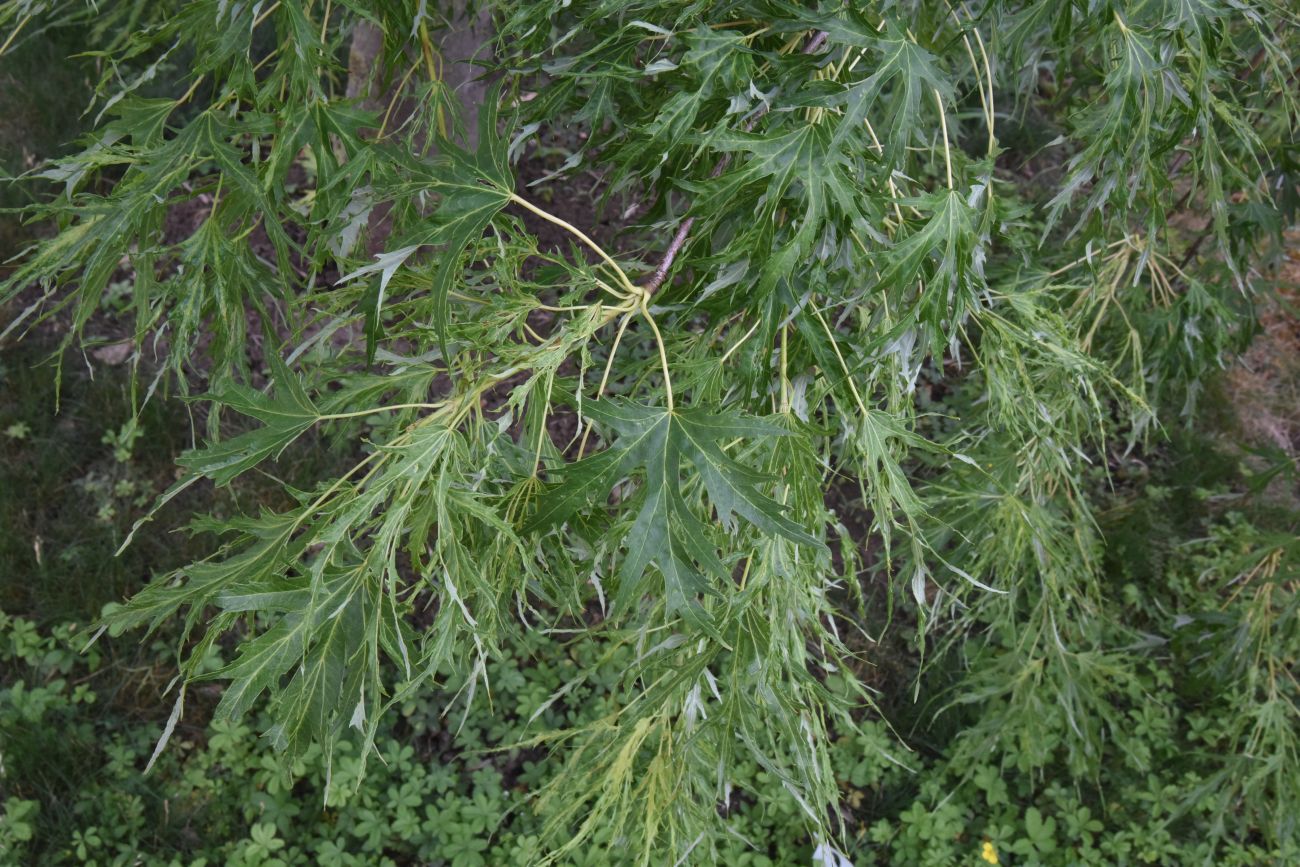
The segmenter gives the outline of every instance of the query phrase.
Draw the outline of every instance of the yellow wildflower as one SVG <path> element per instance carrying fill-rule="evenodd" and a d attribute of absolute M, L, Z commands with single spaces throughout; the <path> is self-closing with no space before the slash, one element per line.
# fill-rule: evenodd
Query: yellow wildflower
<path fill-rule="evenodd" d="M 999 856 L 995 847 L 990 841 L 986 840 L 982 843 L 981 858 L 990 864 L 996 865 L 1000 864 Z"/>

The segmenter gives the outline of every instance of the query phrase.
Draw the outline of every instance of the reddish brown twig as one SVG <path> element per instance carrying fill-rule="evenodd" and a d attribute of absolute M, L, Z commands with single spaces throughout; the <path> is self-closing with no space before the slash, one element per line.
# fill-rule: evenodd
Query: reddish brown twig
<path fill-rule="evenodd" d="M 819 31 L 810 38 L 808 43 L 804 46 L 803 51 L 806 54 L 811 54 L 816 52 L 825 42 L 829 35 L 827 31 Z"/>
<path fill-rule="evenodd" d="M 651 276 L 644 284 L 643 288 L 647 294 L 652 295 L 657 291 L 666 279 L 668 273 L 677 255 L 688 239 L 690 231 L 695 221 L 695 217 L 688 217 L 679 226 L 668 246 L 660 262 Z"/>
<path fill-rule="evenodd" d="M 688 240 L 689 234 L 696 218 L 692 216 L 685 219 L 679 226 L 668 246 L 659 264 L 649 279 L 643 286 L 647 294 L 653 295 L 664 282 L 677 255 Z M 710 174 L 711 179 L 715 179 L 722 174 L 729 162 L 730 154 L 722 156 Z M 746 131 L 750 131 L 759 118 L 766 111 L 765 106 L 745 124 Z"/>

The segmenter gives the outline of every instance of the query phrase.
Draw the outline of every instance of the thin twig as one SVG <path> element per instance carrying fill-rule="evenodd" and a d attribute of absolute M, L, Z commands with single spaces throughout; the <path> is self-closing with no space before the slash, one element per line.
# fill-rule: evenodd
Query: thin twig
<path fill-rule="evenodd" d="M 695 221 L 695 217 L 688 217 L 679 226 L 668 246 L 661 260 L 652 275 L 643 287 L 647 294 L 652 295 L 661 287 L 677 255 L 685 244 Z"/>

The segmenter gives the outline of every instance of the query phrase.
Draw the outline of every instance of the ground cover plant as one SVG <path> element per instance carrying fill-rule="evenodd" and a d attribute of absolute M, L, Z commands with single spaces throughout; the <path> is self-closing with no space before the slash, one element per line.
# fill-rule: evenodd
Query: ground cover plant
<path fill-rule="evenodd" d="M 140 851 L 234 863 L 894 863 L 1255 863 L 1296 857 L 1297 721 L 1293 435 L 1243 449 L 1199 439 L 1226 398 L 1221 373 L 1260 329 L 1290 315 L 1282 268 L 1297 204 L 1296 10 L 1271 2 L 708 3 L 498 2 L 484 8 L 497 34 L 477 63 L 490 87 L 478 106 L 461 103 L 439 47 L 454 11 L 419 2 L 10 3 L 0 3 L 3 54 L 76 32 L 94 92 L 79 145 L 24 174 L 35 241 L 11 260 L 0 290 L 6 341 L 40 345 L 58 401 L 84 387 L 78 364 L 114 368 L 120 415 L 102 430 L 106 458 L 82 478 L 105 540 L 159 572 L 118 604 L 43 615 L 40 591 L 7 589 L 7 678 L 0 715 L 6 741 L 0 852 L 116 864 Z M 99 814 L 90 799 L 50 816 L 60 786 L 11 756 L 40 753 L 33 732 L 70 731 L 121 797 Z M 86 710 L 116 676 L 102 657 L 150 657 L 169 706 L 145 728 Z M 3 423 L 14 456 L 59 437 L 18 411 Z M 164 436 L 188 440 L 174 475 L 133 468 L 142 439 L 168 457 Z M 14 575 L 45 562 L 24 540 L 4 550 Z M 361 33 L 378 34 L 370 64 L 355 63 Z M 257 795 L 232 793 L 252 774 Z"/>

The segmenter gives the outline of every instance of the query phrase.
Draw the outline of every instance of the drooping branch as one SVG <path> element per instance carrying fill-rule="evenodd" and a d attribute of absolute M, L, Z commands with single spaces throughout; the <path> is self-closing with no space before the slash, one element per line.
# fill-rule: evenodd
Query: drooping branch
<path fill-rule="evenodd" d="M 642 286 L 647 296 L 653 296 L 663 285 L 676 258 L 688 241 L 695 220 L 694 216 L 684 219 L 675 232 L 660 261 L 650 277 Z M 827 31 L 816 31 L 801 50 L 806 54 L 812 54 L 821 48 L 828 36 Z M 751 131 L 759 119 L 766 114 L 768 106 L 764 105 L 749 118 L 744 125 L 745 132 Z M 710 175 L 710 179 L 716 179 L 723 173 L 729 163 L 730 155 L 724 155 L 714 167 Z"/>

